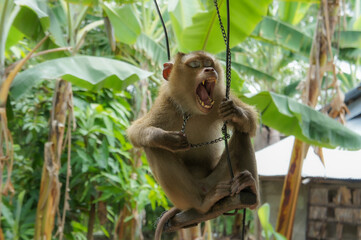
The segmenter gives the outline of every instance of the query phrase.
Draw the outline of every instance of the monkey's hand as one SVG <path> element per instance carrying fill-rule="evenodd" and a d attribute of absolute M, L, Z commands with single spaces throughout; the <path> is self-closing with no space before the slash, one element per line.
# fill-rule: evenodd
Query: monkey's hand
<path fill-rule="evenodd" d="M 157 147 L 165 149 L 172 152 L 185 151 L 190 149 L 190 145 L 185 134 L 181 132 L 177 131 L 165 131 L 156 138 L 156 143 L 155 143 Z"/>
<path fill-rule="evenodd" d="M 251 120 L 247 111 L 244 109 L 236 105 L 232 99 L 223 99 L 222 103 L 220 104 L 219 113 L 223 121 L 231 122 L 238 129 L 242 132 L 249 133 L 252 131 L 252 126 Z"/>
<path fill-rule="evenodd" d="M 256 183 L 256 181 L 252 175 L 248 170 L 244 170 L 246 171 L 240 172 L 234 176 L 234 177 L 231 181 L 231 196 L 233 196 L 240 193 L 243 190 L 247 188 L 249 188 L 253 194 L 254 193 L 257 197 L 257 202 L 249 208 L 253 209 L 257 207 L 259 199 L 258 198 L 258 193 Z"/>

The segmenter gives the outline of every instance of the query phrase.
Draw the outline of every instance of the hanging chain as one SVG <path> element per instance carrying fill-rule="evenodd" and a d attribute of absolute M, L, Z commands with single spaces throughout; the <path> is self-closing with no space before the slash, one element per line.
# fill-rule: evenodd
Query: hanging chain
<path fill-rule="evenodd" d="M 206 142 L 204 142 L 196 144 L 190 144 L 191 148 L 197 148 L 212 144 L 214 144 L 225 140 L 230 138 L 230 135 L 226 133 L 227 134 L 222 137 L 220 137 L 216 139 Z M 185 133 L 185 129 L 187 121 L 188 121 L 191 116 L 191 114 L 184 113 L 183 116 L 183 122 L 181 132 L 184 133 Z M 224 125 L 222 128 L 222 132 L 224 132 Z"/>
<path fill-rule="evenodd" d="M 230 90 L 231 80 L 231 52 L 229 47 L 229 40 L 227 39 L 227 35 L 221 19 L 221 18 L 218 5 L 217 0 L 214 0 L 214 3 L 216 10 L 220 26 L 220 27 L 224 41 L 227 47 L 226 52 L 226 61 L 227 59 L 226 66 L 226 98 L 229 99 Z"/>
<path fill-rule="evenodd" d="M 185 131 L 186 124 L 191 115 L 191 114 L 184 113 L 183 116 L 183 122 L 181 131 L 184 135 Z"/>
<path fill-rule="evenodd" d="M 226 99 L 229 99 L 231 80 L 231 52 L 229 48 L 229 40 L 227 39 L 227 35 L 222 22 L 217 1 L 218 0 L 214 0 L 214 4 L 216 8 L 218 18 L 223 38 L 227 47 L 226 54 L 226 60 L 227 58 L 226 67 Z M 227 127 L 226 122 L 225 122 L 222 128 L 222 130 L 223 136 L 213 140 L 206 142 L 195 144 L 190 144 L 192 149 L 193 148 L 197 148 L 212 144 L 214 144 L 223 141 L 230 138 L 230 136 L 227 132 Z M 186 124 L 189 119 L 191 115 L 192 114 L 188 114 L 184 113 L 183 116 L 183 122 L 181 132 L 185 134 L 185 130 Z"/>

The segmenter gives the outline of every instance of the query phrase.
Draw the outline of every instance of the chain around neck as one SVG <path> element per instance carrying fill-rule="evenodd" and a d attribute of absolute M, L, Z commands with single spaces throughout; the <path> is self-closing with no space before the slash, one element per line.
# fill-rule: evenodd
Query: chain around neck
<path fill-rule="evenodd" d="M 225 140 L 230 138 L 230 135 L 226 132 L 226 128 L 225 130 L 223 125 L 222 129 L 222 133 L 223 131 L 224 136 L 218 138 L 210 141 L 194 144 L 190 143 L 191 148 L 197 148 L 202 147 L 208 145 L 214 144 Z M 187 122 L 191 116 L 191 114 L 183 113 L 183 122 L 181 131 L 184 135 L 185 134 L 185 130 Z"/>

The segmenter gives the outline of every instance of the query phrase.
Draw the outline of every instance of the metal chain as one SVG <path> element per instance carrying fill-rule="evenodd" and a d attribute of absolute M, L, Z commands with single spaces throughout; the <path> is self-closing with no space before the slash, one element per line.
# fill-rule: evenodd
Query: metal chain
<path fill-rule="evenodd" d="M 204 142 L 196 144 L 190 144 L 191 148 L 197 148 L 212 144 L 214 144 L 225 140 L 230 138 L 230 135 L 226 133 L 223 137 L 220 137 L 216 139 L 206 142 Z M 184 133 L 185 133 L 185 129 L 187 121 L 188 121 L 191 116 L 191 114 L 184 113 L 183 116 L 183 122 L 181 132 Z M 222 128 L 222 132 L 224 133 L 224 125 Z"/>
<path fill-rule="evenodd" d="M 226 57 L 227 61 L 226 68 L 226 98 L 229 99 L 230 90 L 231 80 L 231 56 L 230 58 L 231 53 L 230 49 L 227 47 L 226 52 Z M 221 19 L 221 18 L 218 5 L 217 0 L 214 0 L 214 3 L 216 10 L 220 26 L 223 38 L 226 45 L 227 46 L 230 44 L 229 43 L 227 39 L 227 35 Z"/>
<path fill-rule="evenodd" d="M 183 122 L 181 131 L 184 135 L 185 131 L 186 124 L 191 115 L 191 114 L 184 113 L 183 116 Z"/>
<path fill-rule="evenodd" d="M 226 53 L 227 55 L 226 60 L 227 58 L 226 71 L 226 99 L 229 99 L 230 88 L 231 82 L 231 54 L 230 50 L 228 46 L 228 42 L 226 32 L 223 25 L 220 14 L 217 2 L 217 0 L 214 0 L 214 4 L 216 8 L 218 18 L 223 38 L 227 47 Z M 230 136 L 227 132 L 227 126 L 225 122 L 222 128 L 222 129 L 223 136 L 213 140 L 206 142 L 195 144 L 190 144 L 192 149 L 193 148 L 197 148 L 212 144 L 219 143 L 217 142 L 224 141 L 230 138 Z M 183 116 L 183 122 L 181 132 L 185 134 L 185 130 L 186 124 L 189 119 L 191 115 L 192 114 L 188 114 L 184 113 Z"/>
<path fill-rule="evenodd" d="M 226 45 L 226 57 L 227 61 L 226 68 L 226 98 L 229 99 L 230 88 L 231 82 L 231 54 L 229 46 L 229 33 L 230 35 L 229 28 L 230 24 L 229 9 L 229 1 L 227 1 L 227 7 L 228 33 L 228 37 L 226 33 L 220 16 L 217 0 L 214 0 L 214 4 L 216 8 L 218 18 L 223 37 Z M 242 232 L 241 239 L 244 240 L 245 232 L 246 209 L 244 207 L 243 211 L 242 230 Z M 227 152 L 227 160 L 230 171 L 230 173 L 233 180 L 234 176 L 230 159 L 230 155 L 228 151 Z M 222 128 L 222 132 L 224 136 L 228 135 L 227 132 L 227 123 L 224 123 L 223 127 Z M 228 150 L 228 144 L 226 139 L 225 142 L 226 150 Z M 237 214 L 239 209 L 235 209 L 235 212 L 232 214 Z"/>

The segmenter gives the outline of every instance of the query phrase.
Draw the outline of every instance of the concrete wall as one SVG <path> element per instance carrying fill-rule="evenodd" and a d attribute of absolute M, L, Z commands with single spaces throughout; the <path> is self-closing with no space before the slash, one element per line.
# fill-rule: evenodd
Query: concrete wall
<path fill-rule="evenodd" d="M 261 177 L 260 182 L 261 200 L 262 204 L 266 202 L 270 204 L 270 221 L 274 228 L 276 228 L 278 214 L 283 185 L 283 179 L 279 178 L 271 178 Z M 293 234 L 293 240 L 306 240 L 306 230 L 307 209 L 308 191 L 307 185 L 301 184 L 299 196 L 297 204 Z"/>

